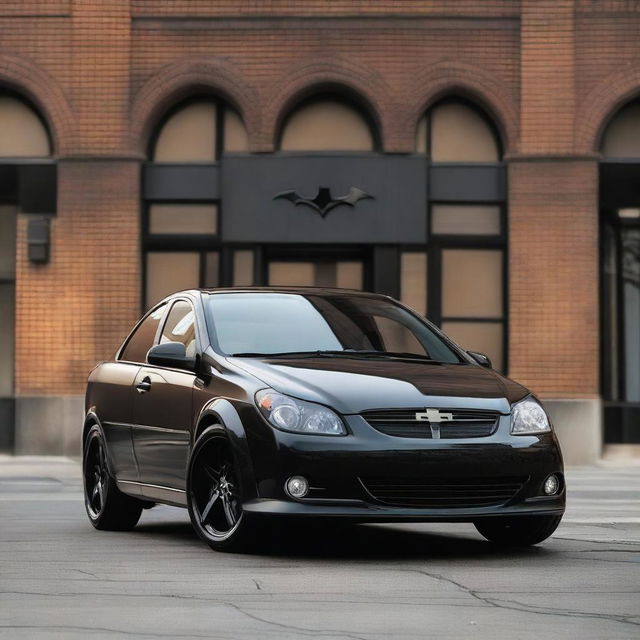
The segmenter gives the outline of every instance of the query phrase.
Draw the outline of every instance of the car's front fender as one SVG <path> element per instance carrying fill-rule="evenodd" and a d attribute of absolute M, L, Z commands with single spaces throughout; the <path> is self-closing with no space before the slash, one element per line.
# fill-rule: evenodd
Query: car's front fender
<path fill-rule="evenodd" d="M 219 424 L 224 428 L 230 443 L 238 473 L 239 473 L 245 501 L 257 497 L 256 481 L 246 433 L 240 417 L 236 409 L 228 399 L 216 398 L 204 406 L 200 413 L 197 423 L 198 427 L 194 433 L 195 440 L 207 425 Z"/>

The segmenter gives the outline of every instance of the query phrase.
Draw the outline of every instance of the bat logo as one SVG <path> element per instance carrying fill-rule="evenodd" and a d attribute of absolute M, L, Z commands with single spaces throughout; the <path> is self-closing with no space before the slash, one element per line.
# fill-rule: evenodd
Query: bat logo
<path fill-rule="evenodd" d="M 331 210 L 341 205 L 347 205 L 353 208 L 359 200 L 366 199 L 375 199 L 370 194 L 356 187 L 351 186 L 347 195 L 336 198 L 332 197 L 330 188 L 323 187 L 319 187 L 317 195 L 312 199 L 306 197 L 293 190 L 289 190 L 278 193 L 273 199 L 283 199 L 288 200 L 295 205 L 304 205 L 314 210 L 324 218 Z"/>

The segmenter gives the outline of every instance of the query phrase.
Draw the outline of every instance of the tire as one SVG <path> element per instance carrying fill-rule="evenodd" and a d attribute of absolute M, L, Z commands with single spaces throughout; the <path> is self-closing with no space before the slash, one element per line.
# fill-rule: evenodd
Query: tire
<path fill-rule="evenodd" d="M 505 517 L 496 517 L 479 520 L 474 523 L 478 532 L 490 541 L 501 546 L 522 547 L 535 545 L 547 539 L 556 530 L 563 516 L 522 516 L 509 518 Z"/>
<path fill-rule="evenodd" d="M 240 484 L 240 475 L 236 472 L 232 449 L 222 425 L 214 425 L 205 429 L 194 446 L 189 461 L 187 476 L 187 499 L 190 518 L 193 526 L 200 539 L 216 551 L 235 552 L 247 551 L 253 548 L 259 536 L 255 520 L 250 518 L 242 509 L 242 488 Z"/>
<path fill-rule="evenodd" d="M 98 425 L 93 425 L 87 434 L 84 445 L 83 462 L 84 498 L 86 511 L 92 525 L 98 530 L 125 531 L 134 528 L 140 517 L 144 505 L 142 501 L 126 495 L 119 490 L 109 471 L 106 456 L 106 448 L 102 431 Z"/>

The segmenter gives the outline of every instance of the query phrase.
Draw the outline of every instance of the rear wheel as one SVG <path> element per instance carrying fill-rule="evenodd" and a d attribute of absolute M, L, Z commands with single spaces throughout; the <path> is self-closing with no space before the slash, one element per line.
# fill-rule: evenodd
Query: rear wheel
<path fill-rule="evenodd" d="M 143 502 L 122 493 L 109 473 L 106 456 L 106 449 L 101 429 L 97 425 L 93 425 L 88 432 L 84 446 L 83 469 L 85 508 L 93 526 L 98 529 L 119 531 L 130 530 L 137 524 L 144 506 Z"/>
<path fill-rule="evenodd" d="M 189 514 L 193 525 L 200 538 L 216 551 L 240 551 L 248 548 L 253 532 L 249 518 L 242 508 L 242 493 L 238 474 L 236 470 L 230 444 L 219 424 L 206 429 L 195 444 L 189 464 L 187 489 Z"/>
<path fill-rule="evenodd" d="M 537 544 L 548 538 L 557 528 L 563 516 L 553 516 L 539 516 L 499 517 L 483 519 L 474 523 L 477 530 L 491 542 L 505 546 L 529 546 Z"/>

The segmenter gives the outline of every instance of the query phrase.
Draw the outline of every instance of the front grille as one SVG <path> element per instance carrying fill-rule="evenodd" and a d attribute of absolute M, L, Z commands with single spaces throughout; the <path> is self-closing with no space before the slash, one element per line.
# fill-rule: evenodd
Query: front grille
<path fill-rule="evenodd" d="M 417 419 L 416 415 L 422 414 L 426 416 L 425 409 L 400 409 L 364 411 L 361 415 L 374 429 L 391 436 L 409 438 L 435 438 L 446 439 L 487 437 L 493 434 L 497 428 L 499 416 L 497 412 L 482 410 L 452 409 L 440 409 L 441 418 L 447 418 L 451 415 L 451 420 L 446 419 L 440 422 L 433 422 Z"/>
<path fill-rule="evenodd" d="M 369 494 L 378 501 L 389 505 L 420 508 L 461 508 L 499 506 L 511 500 L 520 490 L 527 479 L 526 477 L 501 477 L 499 478 L 464 478 L 460 479 L 442 478 L 402 479 L 360 478 L 361 482 Z"/>

